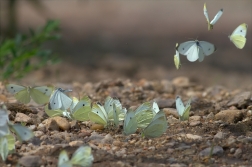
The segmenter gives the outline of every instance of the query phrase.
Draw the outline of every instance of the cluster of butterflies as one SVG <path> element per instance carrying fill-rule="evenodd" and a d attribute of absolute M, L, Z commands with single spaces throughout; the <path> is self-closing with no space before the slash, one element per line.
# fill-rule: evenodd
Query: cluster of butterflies
<path fill-rule="evenodd" d="M 176 43 L 176 53 L 174 56 L 174 60 L 175 66 L 178 70 L 179 69 L 181 65 L 179 54 L 181 54 L 185 56 L 187 56 L 188 61 L 193 62 L 199 59 L 199 63 L 203 61 L 205 56 L 209 56 L 210 55 L 216 51 L 216 47 L 212 44 L 208 42 L 195 40 L 196 41 L 188 41 L 180 44 Z M 229 38 L 234 44 L 237 48 L 241 49 L 245 46 L 246 40 L 247 28 L 248 28 L 247 24 L 243 23 L 236 28 L 229 37 Z M 207 21 L 208 26 L 208 30 L 212 30 L 215 23 L 219 20 L 223 13 L 223 9 L 220 9 L 220 10 L 215 16 L 211 22 L 209 20 L 206 4 L 204 4 L 203 11 Z"/>
<path fill-rule="evenodd" d="M 118 128 L 122 123 L 123 127 L 123 133 L 126 135 L 132 134 L 136 132 L 138 128 L 142 129 L 142 136 L 149 138 L 152 138 L 160 136 L 165 132 L 168 127 L 166 117 L 163 111 L 158 109 L 159 108 L 156 102 L 146 102 L 141 105 L 135 110 L 123 108 L 121 103 L 118 99 L 108 96 L 105 100 L 104 105 L 98 102 L 92 104 L 90 97 L 86 96 L 79 100 L 75 97 L 71 98 L 65 94 L 65 90 L 58 88 L 53 92 L 49 101 L 48 105 L 45 106 L 45 111 L 50 117 L 57 116 L 64 116 L 74 120 L 83 121 L 90 121 L 101 125 L 106 128 Z"/>
<path fill-rule="evenodd" d="M 4 160 L 5 161 L 9 153 L 10 153 L 14 152 L 15 148 L 15 138 L 13 134 L 10 132 L 13 132 L 21 142 L 23 141 L 27 141 L 31 139 L 34 136 L 32 131 L 26 127 L 20 124 L 12 124 L 9 120 L 8 114 L 5 106 L 2 106 L 4 107 L 0 109 L 0 153 L 2 160 Z"/>
<path fill-rule="evenodd" d="M 140 128 L 142 136 L 149 138 L 159 137 L 165 132 L 168 127 L 166 117 L 163 111 L 159 109 L 158 105 L 155 101 L 153 102 L 146 102 L 142 104 L 135 110 L 123 108 L 122 105 L 118 99 L 108 96 L 105 100 L 104 106 L 99 102 L 91 104 L 91 99 L 87 96 L 85 96 L 79 100 L 78 98 L 74 97 L 70 97 L 65 93 L 72 90 L 67 89 L 65 90 L 60 88 L 56 89 L 52 87 L 45 86 L 37 87 L 27 87 L 19 85 L 11 84 L 7 84 L 6 87 L 9 92 L 14 93 L 14 95 L 20 102 L 24 102 L 28 103 L 32 99 L 39 104 L 44 104 L 49 103 L 45 107 L 45 111 L 50 117 L 59 116 L 64 116 L 72 120 L 85 121 L 89 120 L 97 124 L 103 125 L 103 127 L 118 127 L 121 123 L 123 126 L 123 134 L 128 135 L 134 133 Z M 190 100 L 185 108 L 180 97 L 176 97 L 176 107 L 178 112 L 180 116 L 180 120 L 187 120 L 189 116 L 190 104 Z"/>
<path fill-rule="evenodd" d="M 64 150 L 61 151 L 59 156 L 58 163 L 58 167 L 72 167 L 74 165 L 82 166 L 83 167 L 87 167 L 91 166 L 94 159 L 92 154 L 91 153 L 91 148 L 88 146 L 81 146 L 75 151 L 70 160 L 69 158 L 66 151 Z"/>

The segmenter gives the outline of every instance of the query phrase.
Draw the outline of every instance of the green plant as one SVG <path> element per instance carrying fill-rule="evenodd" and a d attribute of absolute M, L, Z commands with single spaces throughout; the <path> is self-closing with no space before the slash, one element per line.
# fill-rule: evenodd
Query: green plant
<path fill-rule="evenodd" d="M 45 26 L 39 28 L 35 31 L 30 28 L 30 34 L 28 35 L 21 34 L 17 34 L 14 39 L 6 39 L 0 41 L 0 65 L 1 77 L 2 79 L 15 78 L 20 78 L 22 77 L 31 71 L 38 69 L 44 66 L 49 62 L 54 63 L 58 60 L 51 50 L 43 49 L 43 45 L 47 42 L 53 40 L 59 39 L 60 35 L 58 34 L 59 28 L 59 21 L 53 20 L 49 20 Z"/>

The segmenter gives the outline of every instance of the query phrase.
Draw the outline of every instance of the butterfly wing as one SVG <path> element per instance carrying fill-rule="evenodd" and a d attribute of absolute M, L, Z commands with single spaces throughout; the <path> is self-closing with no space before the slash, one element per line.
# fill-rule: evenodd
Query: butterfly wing
<path fill-rule="evenodd" d="M 17 100 L 22 103 L 26 104 L 30 102 L 30 98 L 29 89 L 31 89 L 27 87 L 27 88 L 18 92 L 14 95 Z"/>
<path fill-rule="evenodd" d="M 0 126 L 0 137 L 2 137 L 8 134 L 9 134 L 9 128 L 7 124 L 6 125 Z"/>
<path fill-rule="evenodd" d="M 205 56 L 203 52 L 203 49 L 200 47 L 198 47 L 198 49 L 199 53 L 198 51 L 199 56 L 199 60 L 198 58 L 199 62 L 202 62 L 203 61 Z"/>
<path fill-rule="evenodd" d="M 179 69 L 181 65 L 180 60 L 179 53 L 176 49 L 176 54 L 174 56 L 174 63 L 176 68 Z M 178 42 L 176 45 L 177 48 L 178 44 Z"/>
<path fill-rule="evenodd" d="M 91 99 L 87 96 L 84 97 L 77 103 L 72 112 L 72 115 L 75 120 L 84 121 L 85 121 L 89 120 L 89 116 L 88 115 L 91 111 Z"/>
<path fill-rule="evenodd" d="M 4 137 L 7 139 L 8 143 L 8 148 L 9 152 L 14 151 L 15 147 L 15 137 L 11 134 L 9 134 Z"/>
<path fill-rule="evenodd" d="M 190 47 L 192 48 L 188 48 L 190 49 L 186 52 L 187 58 L 190 62 L 194 62 L 195 61 L 199 58 L 199 54 L 200 50 L 198 49 L 200 49 L 196 43 L 195 44 Z"/>
<path fill-rule="evenodd" d="M 184 112 L 185 108 L 183 103 L 180 97 L 178 95 L 176 98 L 176 108 L 178 112 L 179 116 L 182 116 Z"/>
<path fill-rule="evenodd" d="M 198 48 L 197 41 L 189 41 L 187 42 L 181 43 L 178 47 L 177 49 L 180 54 L 185 55 L 186 55 L 188 60 L 191 62 L 192 62 L 196 61 L 199 57 L 199 52 Z"/>
<path fill-rule="evenodd" d="M 189 49 L 197 43 L 194 41 L 188 41 L 183 43 L 182 43 L 177 46 L 177 48 L 176 48 L 179 53 L 186 56 L 188 51 L 189 50 L 191 50 Z"/>
<path fill-rule="evenodd" d="M 126 135 L 129 135 L 135 133 L 137 129 L 137 121 L 135 116 L 135 112 L 131 110 L 127 111 L 127 112 L 125 116 L 123 129 L 123 133 Z"/>
<path fill-rule="evenodd" d="M 73 166 L 71 162 L 69 161 L 65 161 L 67 162 L 63 162 L 60 166 L 59 164 L 58 167 L 72 167 Z"/>
<path fill-rule="evenodd" d="M 7 111 L 3 109 L 0 109 L 0 126 L 5 126 L 9 121 L 9 119 Z"/>
<path fill-rule="evenodd" d="M 137 122 L 138 127 L 141 128 L 145 128 L 151 121 L 153 117 L 152 104 L 150 102 L 146 102 L 142 104 L 135 110 L 135 115 Z"/>
<path fill-rule="evenodd" d="M 240 25 L 232 32 L 231 36 L 234 35 L 240 35 L 244 37 L 246 37 L 248 25 L 245 23 L 244 23 Z"/>
<path fill-rule="evenodd" d="M 15 124 L 13 125 L 9 124 L 10 129 L 16 134 L 18 139 L 21 141 L 27 141 L 31 139 L 34 135 L 32 131 L 26 127 L 21 125 L 22 124 Z"/>
<path fill-rule="evenodd" d="M 72 156 L 71 160 L 70 160 L 73 165 L 77 165 L 87 167 L 91 166 L 94 159 L 92 154 L 91 153 L 91 147 L 87 146 L 82 146 L 80 147 L 76 150 Z"/>
<path fill-rule="evenodd" d="M 186 106 L 185 107 L 184 112 L 180 118 L 181 121 L 184 121 L 189 119 L 189 114 L 191 106 L 190 104 L 191 100 L 192 99 L 189 99 Z"/>
<path fill-rule="evenodd" d="M 108 117 L 108 119 L 113 119 L 113 104 L 115 100 L 109 96 L 105 99 L 104 108 L 107 113 Z"/>
<path fill-rule="evenodd" d="M 216 15 L 215 15 L 214 19 L 210 22 L 211 28 L 212 29 L 213 29 L 213 25 L 219 20 L 223 13 L 223 9 L 220 9 Z"/>
<path fill-rule="evenodd" d="M 120 113 L 118 114 L 119 120 L 119 121 L 123 121 L 127 112 L 127 109 L 125 108 L 120 109 L 120 112 L 118 112 L 118 107 L 117 109 L 117 113 Z"/>
<path fill-rule="evenodd" d="M 238 49 L 242 49 L 244 47 L 246 43 L 246 38 L 240 35 L 234 35 L 230 37 L 230 39 Z"/>
<path fill-rule="evenodd" d="M 211 29 L 209 18 L 208 13 L 206 6 L 206 3 L 204 3 L 203 11 L 207 21 L 208 26 L 208 30 L 212 30 Z"/>
<path fill-rule="evenodd" d="M 14 94 L 22 90 L 26 89 L 26 87 L 20 85 L 12 84 L 8 84 L 7 83 L 6 88 L 10 93 Z"/>
<path fill-rule="evenodd" d="M 32 99 L 38 104 L 44 104 L 48 102 L 49 100 L 49 98 L 53 90 L 52 88 L 46 86 L 42 86 L 40 87 L 36 87 L 30 88 L 30 94 Z"/>
<path fill-rule="evenodd" d="M 7 84 L 6 87 L 9 92 L 13 94 L 16 94 L 14 95 L 17 100 L 22 103 L 26 103 L 25 104 L 30 102 L 30 98 L 29 89 L 30 88 L 19 85 L 11 84 Z"/>
<path fill-rule="evenodd" d="M 106 112 L 103 106 L 98 103 L 94 103 L 92 107 L 90 114 L 89 112 L 89 117 L 90 121 L 91 121 L 98 124 L 104 125 L 106 127 L 107 125 L 108 117 Z"/>
<path fill-rule="evenodd" d="M 61 116 L 65 115 L 62 113 L 66 112 L 66 110 L 64 111 L 59 109 L 53 110 L 48 109 L 48 105 L 47 104 L 44 108 L 46 113 L 49 117 Z"/>
<path fill-rule="evenodd" d="M 69 158 L 66 151 L 64 150 L 63 149 L 60 153 L 58 161 L 58 167 L 62 167 L 60 166 L 62 165 L 66 162 L 69 161 Z"/>
<path fill-rule="evenodd" d="M 161 136 L 166 130 L 168 126 L 165 114 L 161 109 L 155 116 L 149 125 L 142 131 L 142 135 L 147 138 L 153 138 Z"/>
<path fill-rule="evenodd" d="M 204 55 L 208 56 L 209 55 L 210 55 L 216 51 L 216 47 L 212 44 L 208 42 L 204 41 L 199 41 L 199 46 L 202 48 Z"/>
<path fill-rule="evenodd" d="M 153 111 L 154 115 L 156 115 L 156 112 L 157 114 L 160 110 L 158 105 L 157 102 L 154 101 L 152 105 L 152 109 L 154 112 Z"/>
<path fill-rule="evenodd" d="M 1 137 L 0 140 L 0 153 L 3 161 L 5 161 L 7 158 L 9 152 L 8 147 L 8 142 L 6 138 L 5 137 Z"/>
<path fill-rule="evenodd" d="M 60 96 L 60 90 L 58 89 L 56 89 L 52 94 L 49 100 L 48 110 L 49 108 L 49 110 L 53 110 L 60 109 L 62 106 L 62 104 Z"/>
<path fill-rule="evenodd" d="M 70 107 L 72 103 L 72 99 L 63 92 L 60 92 L 59 95 L 61 102 L 62 105 L 60 109 L 65 110 L 66 110 Z"/>
<path fill-rule="evenodd" d="M 119 116 L 117 111 L 118 107 L 117 109 L 115 104 L 113 104 L 113 118 L 115 126 L 115 127 L 119 127 Z"/>

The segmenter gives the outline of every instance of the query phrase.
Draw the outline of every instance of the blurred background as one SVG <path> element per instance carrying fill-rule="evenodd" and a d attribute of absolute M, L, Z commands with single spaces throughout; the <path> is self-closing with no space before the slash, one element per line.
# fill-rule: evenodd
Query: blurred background
<path fill-rule="evenodd" d="M 233 1 L 227 0 L 205 0 L 153 1 L 118 1 L 112 0 L 102 1 L 80 0 L 0 0 L 0 20 L 1 36 L 13 35 L 13 33 L 20 32 L 24 33 L 29 31 L 29 28 L 35 28 L 44 25 L 48 19 L 58 19 L 60 22 L 60 26 L 62 38 L 58 42 L 48 43 L 46 46 L 53 49 L 53 51 L 58 53 L 61 63 L 45 67 L 40 70 L 35 71 L 24 77 L 21 81 L 30 83 L 43 82 L 51 83 L 60 82 L 71 83 L 76 81 L 80 83 L 101 81 L 105 79 L 126 78 L 133 80 L 138 80 L 143 78 L 153 80 L 172 79 L 179 76 L 187 76 L 193 81 L 207 86 L 214 85 L 223 85 L 230 88 L 247 87 L 252 84 L 252 48 L 251 44 L 252 6 L 252 0 L 246 0 Z M 217 47 L 217 51 L 213 54 L 205 58 L 203 62 L 188 62 L 185 56 L 180 56 L 182 67 L 177 71 L 174 65 L 173 57 L 175 53 L 175 44 L 195 39 L 202 40 L 213 43 Z M 228 37 L 239 24 L 248 23 L 247 42 L 243 49 L 237 49 Z M 207 23 L 203 11 L 203 6 L 205 2 L 207 7 L 210 21 L 222 7 L 224 12 L 221 18 L 214 26 L 212 31 L 207 31 Z"/>

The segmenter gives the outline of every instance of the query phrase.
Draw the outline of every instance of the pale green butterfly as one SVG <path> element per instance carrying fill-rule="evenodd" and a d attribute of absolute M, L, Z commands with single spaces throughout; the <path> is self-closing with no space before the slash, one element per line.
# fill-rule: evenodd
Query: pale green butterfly
<path fill-rule="evenodd" d="M 26 127 L 20 124 L 10 124 L 9 122 L 9 128 L 10 128 L 12 132 L 16 134 L 18 139 L 21 141 L 27 141 L 31 139 L 34 135 L 32 131 Z"/>
<path fill-rule="evenodd" d="M 73 165 L 78 165 L 84 167 L 88 167 L 92 165 L 94 159 L 93 156 L 91 152 L 91 147 L 87 146 L 82 146 L 80 147 L 74 152 L 70 161 Z"/>
<path fill-rule="evenodd" d="M 6 160 L 9 153 L 8 146 L 8 142 L 7 138 L 3 137 L 1 137 L 0 140 L 0 153 L 3 161 L 5 161 Z"/>
<path fill-rule="evenodd" d="M 204 5 L 203 11 L 207 21 L 208 25 L 208 30 L 212 30 L 213 29 L 213 25 L 219 20 L 223 13 L 223 9 L 220 9 L 218 13 L 215 15 L 214 19 L 210 22 L 208 15 L 207 9 L 206 6 L 206 2 Z"/>
<path fill-rule="evenodd" d="M 197 40 L 193 41 L 189 41 L 179 44 L 177 48 L 176 48 L 179 53 L 183 55 L 187 56 L 188 61 L 193 62 L 197 60 L 199 60 L 199 62 L 201 62 L 203 61 L 205 56 L 209 56 L 210 55 L 216 51 L 216 47 L 212 44 L 208 42 L 204 41 L 200 41 Z"/>
<path fill-rule="evenodd" d="M 72 165 L 76 165 L 84 167 L 88 167 L 91 166 L 94 159 L 92 154 L 91 153 L 91 147 L 87 146 L 81 146 L 76 150 L 72 156 L 71 160 L 69 160 L 67 153 L 65 150 L 61 151 L 58 162 L 58 167 L 72 167 Z"/>
<path fill-rule="evenodd" d="M 72 103 L 72 99 L 64 93 L 69 92 L 73 90 L 68 89 L 64 90 L 61 88 L 59 88 L 55 90 L 54 91 L 51 96 L 49 100 L 49 102 L 48 109 L 50 110 L 54 110 L 58 109 L 65 110 L 69 108 Z"/>
<path fill-rule="evenodd" d="M 66 167 L 66 165 L 69 160 L 69 158 L 66 151 L 64 150 L 63 149 L 60 153 L 58 161 L 58 167 L 63 167 L 65 165 Z M 72 166 L 72 165 L 69 161 L 69 165 Z"/>
<path fill-rule="evenodd" d="M 119 120 L 122 120 L 122 116 L 124 115 L 126 109 L 122 109 L 120 101 L 116 99 L 110 98 L 112 97 L 107 97 L 105 101 L 105 106 L 103 106 L 98 102 L 93 104 L 91 112 L 89 114 L 89 119 L 93 122 L 99 124 L 104 125 L 105 128 L 108 124 L 109 122 L 109 125 L 114 124 L 115 124 L 114 119 L 114 112 L 116 111 Z M 115 105 L 115 110 L 113 109 L 113 105 Z M 116 117 L 117 119 L 117 116 Z M 116 123 L 117 125 L 117 122 Z"/>
<path fill-rule="evenodd" d="M 135 110 L 135 115 L 137 122 L 137 126 L 140 128 L 145 128 L 151 121 L 154 116 L 152 108 L 152 106 L 151 102 L 146 102 L 142 104 Z"/>
<path fill-rule="evenodd" d="M 180 60 L 179 53 L 176 49 L 176 54 L 174 56 L 174 63 L 176 68 L 179 69 L 181 65 Z M 178 47 L 178 43 L 176 43 L 176 47 Z"/>
<path fill-rule="evenodd" d="M 137 120 L 135 114 L 136 113 L 132 110 L 128 110 L 125 116 L 123 127 L 123 131 L 124 135 L 128 135 L 132 134 L 136 132 L 138 126 L 137 125 Z"/>
<path fill-rule="evenodd" d="M 88 115 L 91 111 L 91 100 L 88 96 L 84 96 L 80 101 L 76 98 L 74 96 L 73 101 L 72 105 L 73 103 L 73 105 L 70 106 L 70 115 L 72 119 L 81 121 L 85 121 L 89 120 L 89 116 Z"/>
<path fill-rule="evenodd" d="M 7 139 L 8 143 L 8 148 L 9 152 L 12 151 L 14 151 L 15 147 L 15 137 L 11 134 L 9 134 L 4 137 Z"/>
<path fill-rule="evenodd" d="M 98 102 L 97 102 L 93 104 L 91 111 L 89 114 L 89 117 L 90 121 L 91 121 L 98 124 L 104 125 L 104 127 L 106 127 L 108 123 L 108 117 L 107 113 L 102 105 L 103 104 L 101 104 Z"/>
<path fill-rule="evenodd" d="M 108 115 L 108 119 L 113 121 L 114 119 L 113 104 L 115 105 L 117 114 L 119 118 L 119 119 L 121 122 L 124 118 L 126 111 L 126 109 L 121 107 L 123 106 L 122 105 L 118 99 L 113 98 L 109 96 L 105 99 L 104 108 Z"/>
<path fill-rule="evenodd" d="M 6 87 L 9 92 L 14 94 L 15 98 L 20 102 L 25 104 L 30 102 L 31 98 L 38 104 L 44 104 L 48 102 L 49 100 L 49 98 L 53 90 L 53 88 L 48 86 L 43 86 L 31 87 L 27 87 L 19 85 L 13 84 L 7 84 Z"/>
<path fill-rule="evenodd" d="M 244 23 L 240 25 L 233 31 L 233 32 L 229 37 L 230 39 L 234 44 L 237 48 L 241 49 L 245 46 L 246 42 L 246 37 L 248 25 Z"/>
<path fill-rule="evenodd" d="M 191 99 L 189 99 L 185 107 L 180 97 L 178 95 L 176 98 L 176 108 L 178 112 L 179 115 L 179 119 L 182 121 L 188 120 L 189 118 L 189 112 L 191 107 L 190 105 Z"/>
<path fill-rule="evenodd" d="M 161 109 L 154 117 L 150 123 L 147 127 L 143 129 L 142 133 L 142 137 L 143 136 L 147 138 L 153 138 L 158 137 L 162 135 L 167 130 L 168 126 L 165 114 Z"/>

